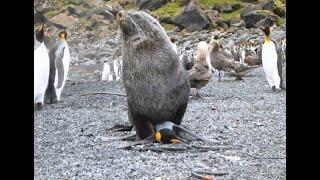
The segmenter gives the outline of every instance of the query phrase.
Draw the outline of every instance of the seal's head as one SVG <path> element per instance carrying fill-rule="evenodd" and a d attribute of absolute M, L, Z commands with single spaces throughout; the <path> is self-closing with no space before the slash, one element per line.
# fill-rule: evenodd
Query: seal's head
<path fill-rule="evenodd" d="M 141 42 L 150 41 L 166 42 L 170 42 L 170 40 L 168 36 L 164 36 L 165 32 L 164 28 L 160 25 L 158 21 L 150 15 L 143 11 L 134 11 L 130 12 L 124 11 L 119 11 L 117 14 L 117 22 L 122 32 L 122 36 L 124 40 L 127 44 L 137 44 Z"/>

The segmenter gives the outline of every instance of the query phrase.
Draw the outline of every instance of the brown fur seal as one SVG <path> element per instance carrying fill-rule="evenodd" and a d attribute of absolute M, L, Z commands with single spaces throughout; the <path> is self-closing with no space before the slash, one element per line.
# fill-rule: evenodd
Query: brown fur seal
<path fill-rule="evenodd" d="M 190 88 L 187 74 L 179 60 L 177 53 L 173 49 L 172 44 L 164 29 L 157 20 L 145 12 L 139 11 L 128 12 L 121 11 L 117 13 L 117 18 L 122 34 L 123 76 L 123 81 L 126 93 L 128 106 L 128 114 L 131 124 L 135 127 L 138 138 L 143 139 L 156 136 L 156 140 L 165 143 L 176 143 L 177 137 L 173 128 L 175 124 L 180 124 L 187 108 L 189 98 Z"/>

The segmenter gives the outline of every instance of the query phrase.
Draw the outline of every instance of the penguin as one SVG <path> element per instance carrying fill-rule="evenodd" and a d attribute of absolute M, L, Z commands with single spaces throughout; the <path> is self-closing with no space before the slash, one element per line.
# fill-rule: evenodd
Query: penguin
<path fill-rule="evenodd" d="M 276 91 L 276 89 L 278 89 L 282 88 L 282 60 L 281 55 L 278 49 L 278 46 L 275 41 L 273 41 L 270 37 L 271 32 L 271 28 L 268 26 L 264 26 L 266 27 L 261 27 L 261 30 L 264 32 L 265 36 L 262 45 L 261 56 L 263 69 L 266 75 L 266 77 L 272 92 Z"/>
<path fill-rule="evenodd" d="M 44 43 L 44 26 L 43 24 L 39 32 L 37 30 L 34 36 L 34 99 L 35 109 L 37 110 L 41 110 L 43 106 L 44 102 L 45 92 L 48 84 L 49 74 L 49 65 L 50 67 L 49 59 L 49 55 L 48 55 L 46 47 Z"/>
<path fill-rule="evenodd" d="M 68 73 L 69 69 L 70 61 L 70 54 L 68 45 L 66 41 L 67 39 L 67 32 L 63 30 L 58 33 L 58 40 L 54 47 L 49 51 L 50 65 L 50 73 L 48 86 L 46 91 L 46 95 L 47 103 L 56 103 L 60 101 L 62 91 L 64 88 Z"/>
<path fill-rule="evenodd" d="M 102 81 L 119 81 L 121 79 L 122 75 L 122 61 L 120 60 L 115 60 L 110 63 L 105 61 L 104 63 L 103 70 L 101 78 Z"/>

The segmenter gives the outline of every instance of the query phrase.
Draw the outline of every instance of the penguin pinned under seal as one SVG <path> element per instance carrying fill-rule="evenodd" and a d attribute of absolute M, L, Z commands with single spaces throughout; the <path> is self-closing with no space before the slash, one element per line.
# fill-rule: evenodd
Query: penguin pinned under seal
<path fill-rule="evenodd" d="M 58 35 L 58 41 L 55 46 L 51 49 L 49 53 L 50 61 L 50 73 L 48 86 L 46 92 L 46 96 L 48 103 L 55 103 L 60 101 L 61 94 L 65 84 L 69 69 L 70 59 L 69 47 L 66 41 L 67 37 L 67 32 L 65 31 L 61 31 Z"/>
<path fill-rule="evenodd" d="M 42 107 L 44 102 L 45 92 L 48 84 L 49 74 L 49 58 L 46 47 L 45 48 L 44 41 L 44 26 L 42 25 L 41 29 L 35 33 L 34 40 L 34 100 L 35 108 L 39 111 Z"/>
<path fill-rule="evenodd" d="M 264 26 L 266 27 L 261 27 L 261 28 L 265 35 L 264 40 L 262 46 L 262 61 L 263 69 L 266 75 L 267 80 L 273 92 L 277 89 L 283 88 L 282 87 L 282 60 L 280 52 L 278 52 L 278 47 L 275 41 L 273 41 L 270 37 L 271 30 L 269 26 Z"/>

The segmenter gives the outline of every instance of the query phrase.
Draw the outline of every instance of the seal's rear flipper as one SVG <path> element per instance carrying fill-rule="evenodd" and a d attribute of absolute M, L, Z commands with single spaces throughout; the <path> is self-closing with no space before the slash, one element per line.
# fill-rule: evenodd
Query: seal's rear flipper
<path fill-rule="evenodd" d="M 108 131 L 116 132 L 123 131 L 131 131 L 133 127 L 131 124 L 131 126 L 121 125 L 116 125 L 113 127 L 105 130 Z"/>

